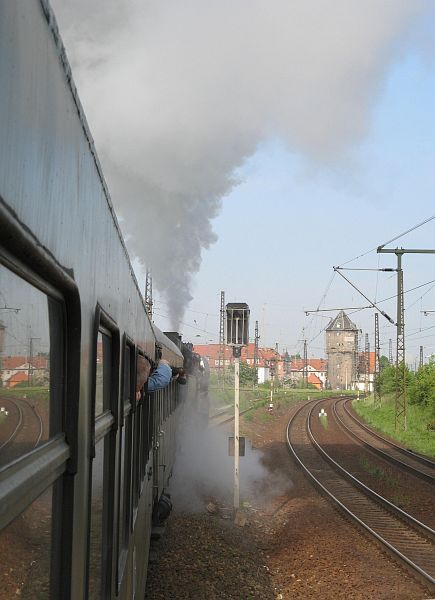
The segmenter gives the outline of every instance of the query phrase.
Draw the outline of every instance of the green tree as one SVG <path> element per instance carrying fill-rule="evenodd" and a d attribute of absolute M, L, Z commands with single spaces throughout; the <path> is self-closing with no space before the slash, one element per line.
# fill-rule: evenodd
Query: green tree
<path fill-rule="evenodd" d="M 250 366 L 244 362 L 240 362 L 239 374 L 240 376 L 240 385 L 251 385 L 254 383 L 255 375 L 255 368 Z"/>
<path fill-rule="evenodd" d="M 381 395 L 382 396 L 395 393 L 396 387 L 396 366 L 388 364 L 380 372 L 378 379 L 379 390 Z M 405 376 L 406 378 L 406 383 L 407 389 L 412 388 L 414 376 L 406 366 Z"/>
<path fill-rule="evenodd" d="M 420 368 L 415 375 L 409 390 L 409 399 L 411 403 L 426 406 L 432 406 L 435 413 L 435 361 L 431 360 L 428 364 Z"/>
<path fill-rule="evenodd" d="M 383 355 L 381 357 L 380 355 L 379 362 L 380 370 L 381 370 L 389 366 L 390 366 L 389 360 L 387 356 Z"/>

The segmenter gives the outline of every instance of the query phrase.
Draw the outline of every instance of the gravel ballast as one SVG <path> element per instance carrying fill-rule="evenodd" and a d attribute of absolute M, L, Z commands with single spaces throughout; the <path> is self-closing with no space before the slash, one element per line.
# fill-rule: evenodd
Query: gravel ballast
<path fill-rule="evenodd" d="M 191 598 L 209 600 L 291 599 L 362 600 L 424 600 L 432 597 L 426 586 L 415 579 L 354 525 L 348 522 L 311 485 L 289 456 L 285 441 L 285 430 L 291 410 L 277 410 L 267 422 L 258 414 L 249 422 L 242 422 L 243 431 L 251 440 L 256 451 L 262 454 L 261 461 L 265 470 L 272 478 L 291 481 L 291 485 L 271 493 L 267 481 L 256 481 L 257 491 L 241 509 L 247 521 L 238 526 L 234 521 L 231 509 L 231 498 L 213 498 L 204 491 L 203 504 L 193 512 L 174 510 L 167 523 L 165 534 L 153 547 L 158 560 L 149 567 L 146 596 L 147 600 L 180 599 Z"/>

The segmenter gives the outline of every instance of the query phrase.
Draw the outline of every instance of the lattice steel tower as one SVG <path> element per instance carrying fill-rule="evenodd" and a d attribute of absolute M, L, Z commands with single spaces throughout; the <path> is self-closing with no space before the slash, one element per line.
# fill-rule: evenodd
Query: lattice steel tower
<path fill-rule="evenodd" d="M 395 424 L 396 430 L 400 427 L 407 430 L 407 408 L 406 385 L 405 341 L 404 301 L 402 258 L 403 254 L 407 253 L 418 254 L 435 254 L 435 249 L 424 249 L 384 248 L 385 244 L 377 248 L 377 253 L 394 253 L 397 258 L 397 321 L 396 325 L 397 329 L 396 379 L 395 418 Z"/>
<path fill-rule="evenodd" d="M 308 340 L 304 339 L 303 354 L 303 387 L 306 388 L 308 387 L 308 369 L 307 348 L 307 341 Z"/>
<path fill-rule="evenodd" d="M 225 317 L 226 313 L 225 304 L 225 292 L 221 290 L 220 313 L 219 345 L 218 368 L 218 377 L 224 384 L 225 378 Z"/>
<path fill-rule="evenodd" d="M 370 392 L 370 351 L 369 336 L 367 332 L 365 335 L 365 350 L 364 354 L 365 372 L 365 392 L 366 394 Z"/>
<path fill-rule="evenodd" d="M 148 269 L 146 272 L 145 293 L 145 298 L 144 296 L 145 304 L 145 309 L 151 321 L 152 319 L 153 300 L 152 295 L 152 278 L 151 273 Z"/>
<path fill-rule="evenodd" d="M 374 398 L 375 404 L 381 404 L 381 398 L 379 382 L 380 370 L 380 349 L 379 326 L 379 316 L 376 311 L 375 315 L 375 352 L 374 385 Z"/>
<path fill-rule="evenodd" d="M 255 324 L 255 328 L 254 349 L 254 371 L 255 369 L 254 378 L 254 384 L 258 386 L 258 360 L 259 340 L 258 321 L 256 321 Z"/>

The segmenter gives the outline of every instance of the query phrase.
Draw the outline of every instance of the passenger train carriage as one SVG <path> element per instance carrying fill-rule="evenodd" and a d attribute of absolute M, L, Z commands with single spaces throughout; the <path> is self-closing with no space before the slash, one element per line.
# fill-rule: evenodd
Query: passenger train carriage
<path fill-rule="evenodd" d="M 0 0 L 0 495 L 0 598 L 143 598 L 153 515 L 159 517 L 159 503 L 164 499 L 176 452 L 176 427 L 185 400 L 199 391 L 195 360 L 187 387 L 174 382 L 159 392 L 136 394 L 136 361 L 139 353 L 155 364 L 161 355 L 175 368 L 183 366 L 188 352 L 177 337 L 168 338 L 149 321 L 119 228 L 51 8 L 45 0 L 12 1 Z"/>

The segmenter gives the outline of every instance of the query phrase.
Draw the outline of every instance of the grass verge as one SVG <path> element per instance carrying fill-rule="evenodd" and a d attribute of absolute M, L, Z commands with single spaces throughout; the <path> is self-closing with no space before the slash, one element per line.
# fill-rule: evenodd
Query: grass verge
<path fill-rule="evenodd" d="M 406 431 L 395 431 L 395 408 L 394 397 L 390 396 L 382 400 L 381 406 L 377 407 L 374 404 L 373 397 L 353 401 L 353 406 L 356 411 L 370 426 L 396 440 L 412 450 L 429 456 L 435 458 L 435 431 L 428 429 L 428 425 L 433 417 L 432 414 L 433 408 L 412 404 L 408 404 L 407 417 L 407 424 L 408 426 Z"/>

